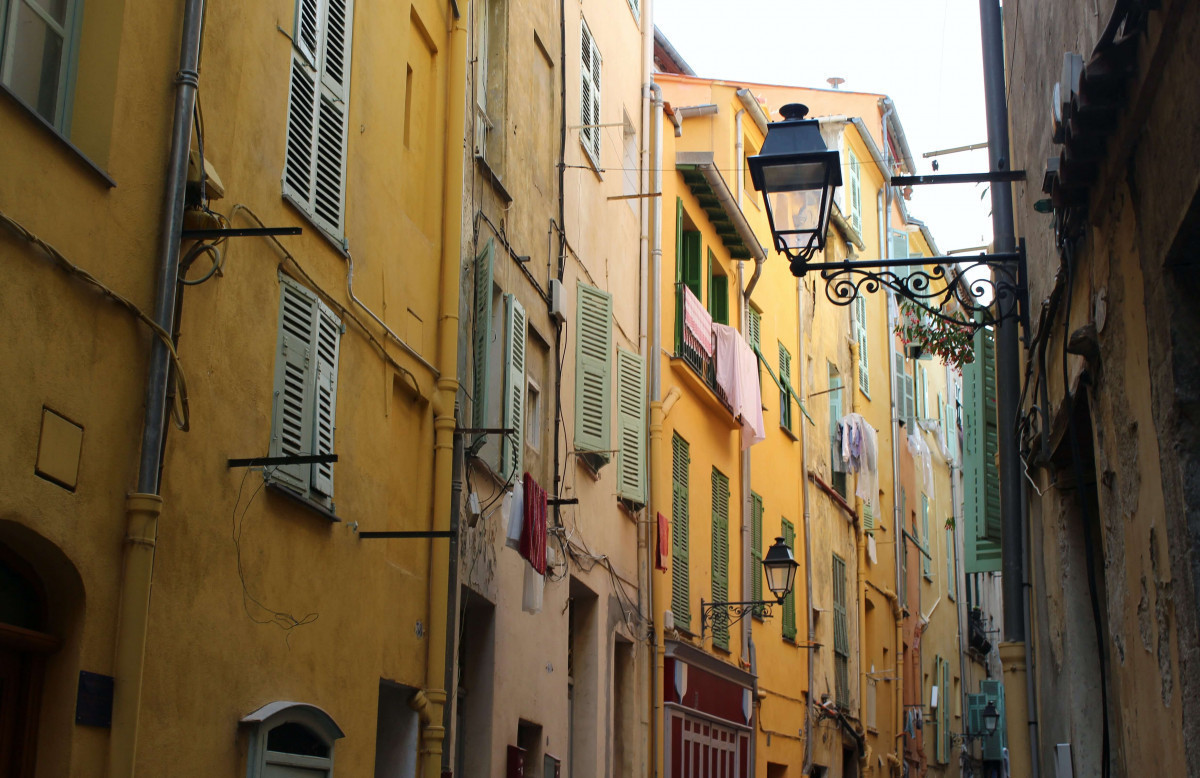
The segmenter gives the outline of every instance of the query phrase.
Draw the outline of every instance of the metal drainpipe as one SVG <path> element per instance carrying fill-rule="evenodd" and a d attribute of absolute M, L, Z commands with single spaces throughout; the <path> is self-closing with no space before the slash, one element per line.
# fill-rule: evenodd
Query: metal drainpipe
<path fill-rule="evenodd" d="M 811 524 L 810 492 L 807 475 L 807 437 L 803 413 L 799 413 L 800 471 L 799 476 L 803 517 L 806 599 L 805 603 L 806 615 L 807 639 L 810 646 L 816 641 L 812 604 Z M 804 720 L 804 732 L 805 752 L 802 775 L 811 775 L 814 758 L 812 735 L 814 669 L 816 648 L 811 646 L 808 650 L 807 692 L 808 696 Z M 806 379 L 806 362 L 804 344 L 804 322 L 803 279 L 797 279 L 798 380 L 800 389 L 799 395 L 803 396 Z"/>
<path fill-rule="evenodd" d="M 123 778 L 134 774 L 157 525 L 163 503 L 160 492 L 167 423 L 166 414 L 167 385 L 171 368 L 166 344 L 154 337 L 151 346 L 145 394 L 145 410 L 136 493 L 128 495 L 126 503 L 126 535 L 113 667 L 115 681 L 108 772 L 109 778 Z M 155 299 L 154 321 L 173 336 L 177 302 L 180 245 L 194 101 L 198 84 L 199 51 L 205 0 L 185 0 L 170 147 L 167 164 Z"/>
<path fill-rule="evenodd" d="M 662 247 L 662 196 L 652 198 L 650 213 L 650 291 L 649 326 L 651 334 L 647 364 L 649 381 L 650 419 L 650 473 L 662 472 L 662 445 L 663 407 L 661 391 L 662 288 L 661 283 Z M 661 616 L 663 610 L 662 593 L 656 589 L 650 576 L 651 621 L 653 625 L 654 655 L 651 663 L 652 735 L 652 778 L 663 774 L 665 748 L 661 681 L 665 657 L 664 634 Z M 651 173 L 651 191 L 662 192 L 662 141 L 663 107 L 661 87 L 652 82 L 649 87 L 654 145 Z M 650 514 L 656 520 L 660 501 L 657 494 L 657 480 L 651 479 Z"/>
<path fill-rule="evenodd" d="M 653 0 L 644 0 L 641 6 L 643 91 L 641 103 L 641 120 L 639 192 L 643 195 L 639 204 L 639 271 L 640 319 L 638 332 L 639 348 L 645 366 L 649 364 L 648 344 L 649 302 L 649 226 L 650 215 L 649 200 L 654 199 L 650 186 L 651 84 L 653 76 Z M 643 618 L 653 619 L 651 589 L 654 576 L 652 542 L 657 534 L 657 524 L 654 520 L 652 492 L 656 471 L 647 467 L 645 487 L 647 508 L 643 511 L 638 534 L 638 605 Z M 644 691 L 650 696 L 655 695 L 655 654 L 652 639 L 647 654 L 646 669 L 651 683 Z M 639 707 L 643 731 L 651 731 L 653 718 L 650 700 L 643 698 Z M 643 749 L 641 774 L 650 777 L 654 762 L 653 753 Z M 646 413 L 648 441 L 650 413 Z"/>

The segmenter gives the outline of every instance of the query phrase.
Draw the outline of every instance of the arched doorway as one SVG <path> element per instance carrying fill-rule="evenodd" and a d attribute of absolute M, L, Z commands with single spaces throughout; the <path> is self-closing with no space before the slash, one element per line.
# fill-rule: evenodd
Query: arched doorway
<path fill-rule="evenodd" d="M 33 775 L 41 697 L 46 655 L 57 649 L 61 642 L 49 632 L 49 617 L 45 587 L 32 568 L 4 545 L 0 544 L 0 773 L 21 778 L 27 778 Z"/>

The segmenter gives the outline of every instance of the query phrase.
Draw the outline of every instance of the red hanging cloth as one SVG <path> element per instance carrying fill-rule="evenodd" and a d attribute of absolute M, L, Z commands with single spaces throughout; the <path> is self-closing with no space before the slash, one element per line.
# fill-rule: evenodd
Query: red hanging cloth
<path fill-rule="evenodd" d="M 546 574 L 547 558 L 547 494 L 537 483 L 530 474 L 525 473 L 523 477 L 524 501 L 524 522 L 521 535 L 519 552 L 541 576 Z"/>

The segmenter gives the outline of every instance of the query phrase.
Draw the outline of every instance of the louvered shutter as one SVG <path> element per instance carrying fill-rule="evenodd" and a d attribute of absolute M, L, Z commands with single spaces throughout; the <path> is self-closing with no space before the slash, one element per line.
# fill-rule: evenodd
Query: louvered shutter
<path fill-rule="evenodd" d="M 610 448 L 610 379 L 612 344 L 611 316 L 613 299 L 610 294 L 580 282 L 577 288 L 575 445 L 577 450 L 597 452 L 605 459 Z"/>
<path fill-rule="evenodd" d="M 683 260 L 683 274 L 682 279 L 699 301 L 703 302 L 702 253 L 702 237 L 699 231 L 684 231 L 682 240 Z"/>
<path fill-rule="evenodd" d="M 957 585 L 955 564 L 956 554 L 956 547 L 954 533 L 953 529 L 945 529 L 947 548 L 947 579 L 948 583 L 947 587 L 950 598 L 956 597 L 956 585 Z"/>
<path fill-rule="evenodd" d="M 841 461 L 841 447 L 839 439 L 839 426 L 843 414 L 842 385 L 841 376 L 831 375 L 829 379 L 829 412 L 830 416 L 829 425 L 831 465 L 831 472 L 835 472 L 833 468 L 834 463 Z"/>
<path fill-rule="evenodd" d="M 763 550 L 762 524 L 763 514 L 763 501 L 761 495 L 751 492 L 751 586 L 750 599 L 754 601 L 763 601 L 763 570 L 762 566 Z M 755 615 L 760 617 L 762 612 L 756 608 Z"/>
<path fill-rule="evenodd" d="M 635 16 L 635 17 L 640 19 L 640 13 L 639 0 L 629 0 L 629 5 Z"/>
<path fill-rule="evenodd" d="M 689 527 L 688 506 L 689 498 L 688 475 L 690 461 L 689 444 L 676 433 L 673 437 L 672 485 L 673 490 L 671 539 L 672 551 L 672 603 L 671 608 L 676 626 L 686 630 L 690 625 L 689 580 Z"/>
<path fill-rule="evenodd" d="M 922 540 L 925 552 L 922 556 L 922 573 L 927 578 L 931 577 L 931 548 L 932 548 L 929 523 L 929 504 L 928 497 L 922 493 L 921 498 L 922 528 Z"/>
<path fill-rule="evenodd" d="M 472 346 L 473 354 L 472 427 L 487 428 L 489 397 L 488 399 L 489 348 L 492 338 L 492 299 L 494 252 L 494 239 L 489 238 L 483 250 L 476 258 L 474 284 L 473 327 Z"/>
<path fill-rule="evenodd" d="M 899 491 L 899 513 L 896 525 L 896 542 L 901 543 L 901 550 L 899 555 L 900 563 L 899 588 L 899 599 L 902 607 L 906 607 L 908 602 L 907 597 L 907 575 L 908 539 L 903 530 L 908 526 L 908 521 L 906 505 L 906 491 L 902 487 Z"/>
<path fill-rule="evenodd" d="M 941 663 L 941 698 L 939 714 L 941 723 L 939 730 L 941 749 L 941 761 L 949 764 L 951 757 L 951 710 L 952 706 L 950 678 L 950 662 L 944 659 Z"/>
<path fill-rule="evenodd" d="M 862 392 L 869 396 L 870 388 L 869 357 L 869 344 L 867 335 L 866 316 L 866 299 L 861 293 L 856 296 L 854 305 L 856 338 L 858 343 L 858 354 L 859 386 Z"/>
<path fill-rule="evenodd" d="M 994 334 L 991 330 L 984 331 L 981 365 L 982 386 L 984 398 L 983 429 L 983 454 L 985 473 L 985 507 L 982 537 L 997 543 L 1001 543 L 1001 514 L 998 463 L 998 444 L 997 391 Z"/>
<path fill-rule="evenodd" d="M 761 314 L 751 307 L 748 312 L 748 342 L 758 358 L 756 360 L 756 368 L 758 372 L 760 391 L 761 393 L 762 381 L 761 374 L 762 370 L 761 361 Z"/>
<path fill-rule="evenodd" d="M 639 354 L 623 350 L 617 350 L 617 409 L 618 445 L 618 496 L 638 504 L 646 503 L 645 458 L 645 362 Z"/>
<path fill-rule="evenodd" d="M 849 647 L 846 607 L 846 584 L 845 561 L 835 554 L 832 561 L 832 576 L 834 619 L 834 638 L 836 698 L 840 707 L 849 708 L 849 688 L 848 669 Z"/>
<path fill-rule="evenodd" d="M 908 259 L 910 255 L 908 245 L 908 238 L 906 234 L 902 233 L 892 233 L 891 240 L 891 259 Z M 895 268 L 895 273 L 902 278 L 907 278 L 911 271 L 908 267 Z"/>
<path fill-rule="evenodd" d="M 313 348 L 318 315 L 317 300 L 313 294 L 285 276 L 280 276 L 280 311 L 274 387 L 274 403 L 270 457 L 308 455 L 312 453 L 315 398 L 314 374 L 317 358 Z M 312 469 L 310 465 L 286 464 L 273 467 L 264 472 L 264 476 L 293 488 L 303 494 L 308 494 Z"/>
<path fill-rule="evenodd" d="M 675 261 L 676 267 L 675 278 L 676 284 L 674 288 L 675 294 L 675 326 L 674 335 L 675 353 L 682 353 L 683 341 L 683 307 L 684 299 L 679 287 L 684 279 L 684 251 L 683 206 L 681 198 L 677 198 L 677 206 L 675 230 L 676 243 L 675 252 Z"/>
<path fill-rule="evenodd" d="M 861 181 L 860 166 L 857 158 L 853 151 L 846 149 L 848 173 L 847 179 L 850 198 L 849 208 L 850 222 L 855 231 L 861 233 L 862 229 L 861 220 L 862 209 L 861 204 Z"/>
<path fill-rule="evenodd" d="M 711 593 L 713 602 L 729 602 L 728 589 L 728 544 L 729 500 L 730 496 L 728 477 L 715 468 L 712 472 L 712 588 Z M 715 619 L 713 627 L 713 643 L 728 650 L 729 642 L 729 628 L 727 619 Z"/>
<path fill-rule="evenodd" d="M 791 355 L 783 345 L 779 342 L 779 372 L 780 394 L 780 426 L 790 431 L 792 427 L 791 396 L 788 390 L 790 386 L 790 377 Z"/>
<path fill-rule="evenodd" d="M 293 31 L 293 41 L 297 51 L 305 60 L 311 68 L 315 69 L 317 65 L 317 54 L 321 38 L 323 17 L 323 13 L 318 0 L 298 0 Z"/>
<path fill-rule="evenodd" d="M 794 590 L 789 592 L 782 603 L 782 634 L 785 639 L 794 640 L 796 636 L 796 625 L 795 594 Z M 790 549 L 794 549 L 795 543 L 795 532 L 794 525 L 786 519 L 781 519 L 781 532 L 785 543 Z"/>
<path fill-rule="evenodd" d="M 525 378 L 526 318 L 524 309 L 514 295 L 509 294 L 505 296 L 506 312 L 505 341 L 505 363 L 502 426 L 514 432 L 505 436 L 501 449 L 501 471 L 504 478 L 514 481 L 520 477 L 523 471 Z"/>
<path fill-rule="evenodd" d="M 863 500 L 862 521 L 864 530 L 869 532 L 875 530 L 875 518 L 869 501 Z"/>
<path fill-rule="evenodd" d="M 993 332 L 981 327 L 974 335 L 974 361 L 963 366 L 962 403 L 964 497 L 964 571 L 968 574 L 1000 571 L 1001 565 L 998 471 L 995 457 L 997 438 Z"/>
<path fill-rule="evenodd" d="M 600 129 L 597 125 L 601 124 L 600 111 L 600 80 L 601 58 L 590 31 L 584 21 L 581 27 L 581 91 L 580 95 L 581 111 L 581 137 L 585 147 L 595 164 L 600 165 Z"/>
<path fill-rule="evenodd" d="M 338 363 L 341 329 L 341 322 L 324 303 L 317 301 L 317 323 L 315 344 L 316 366 L 314 430 L 313 454 L 334 454 L 334 442 Z M 311 466 L 312 491 L 331 500 L 333 496 L 333 463 L 316 463 Z"/>
<path fill-rule="evenodd" d="M 317 73 L 302 56 L 293 52 L 291 68 L 283 190 L 304 213 L 310 213 L 313 194 L 313 177 L 317 91 Z"/>

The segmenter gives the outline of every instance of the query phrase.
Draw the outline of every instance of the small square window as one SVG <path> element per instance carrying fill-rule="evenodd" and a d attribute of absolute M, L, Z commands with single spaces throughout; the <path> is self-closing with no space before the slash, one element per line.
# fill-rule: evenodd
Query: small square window
<path fill-rule="evenodd" d="M 536 382 L 530 378 L 527 384 L 525 410 L 525 441 L 528 446 L 535 451 L 540 451 L 542 443 L 542 432 L 540 398 L 541 392 L 540 388 Z"/>

